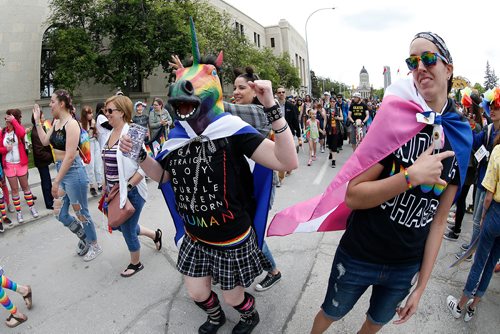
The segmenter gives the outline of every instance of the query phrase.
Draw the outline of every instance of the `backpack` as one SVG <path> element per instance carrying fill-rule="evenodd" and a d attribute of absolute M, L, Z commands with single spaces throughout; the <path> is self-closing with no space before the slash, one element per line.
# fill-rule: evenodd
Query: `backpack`
<path fill-rule="evenodd" d="M 79 122 L 80 128 L 80 138 L 79 143 L 77 147 L 78 148 L 79 154 L 82 160 L 85 164 L 89 164 L 91 161 L 90 139 L 87 131 L 83 129 Z"/>

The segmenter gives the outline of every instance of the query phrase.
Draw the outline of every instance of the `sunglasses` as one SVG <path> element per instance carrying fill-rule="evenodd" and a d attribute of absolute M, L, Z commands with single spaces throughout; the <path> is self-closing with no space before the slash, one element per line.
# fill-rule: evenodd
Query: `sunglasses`
<path fill-rule="evenodd" d="M 285 94 L 285 92 L 283 91 L 279 91 L 276 93 L 281 94 Z"/>
<path fill-rule="evenodd" d="M 105 112 L 109 114 L 111 114 L 115 111 L 119 111 L 119 109 L 115 109 L 107 108 L 109 109 L 105 109 Z"/>
<path fill-rule="evenodd" d="M 419 60 L 420 62 L 421 60 L 425 67 L 433 66 L 437 63 L 437 59 L 440 58 L 444 63 L 448 64 L 448 62 L 445 57 L 440 54 L 436 52 L 425 51 L 419 56 L 411 56 L 405 60 L 408 67 L 410 71 L 413 71 L 417 69 L 419 64 Z"/>

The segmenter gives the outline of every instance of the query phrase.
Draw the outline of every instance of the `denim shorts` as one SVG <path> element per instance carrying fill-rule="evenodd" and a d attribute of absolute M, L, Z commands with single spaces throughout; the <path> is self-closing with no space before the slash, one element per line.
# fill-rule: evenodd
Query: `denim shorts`
<path fill-rule="evenodd" d="M 386 325 L 394 316 L 397 308 L 410 292 L 412 285 L 416 283 L 418 273 L 420 269 L 420 263 L 409 265 L 385 265 L 366 262 L 355 259 L 351 257 L 339 247 L 336 252 L 331 271 L 326 297 L 321 307 L 326 316 L 335 321 L 340 320 L 350 311 L 370 285 L 372 289 L 369 308 L 366 314 L 371 322 L 378 325 Z"/>

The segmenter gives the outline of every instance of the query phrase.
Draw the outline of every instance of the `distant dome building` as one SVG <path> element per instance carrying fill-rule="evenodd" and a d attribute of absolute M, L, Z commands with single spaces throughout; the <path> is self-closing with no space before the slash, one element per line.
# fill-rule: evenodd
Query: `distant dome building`
<path fill-rule="evenodd" d="M 367 71 L 364 66 L 363 66 L 360 72 L 360 81 L 359 85 L 355 91 L 360 93 L 362 98 L 370 98 L 371 92 L 371 87 L 369 81 L 369 75 Z"/>

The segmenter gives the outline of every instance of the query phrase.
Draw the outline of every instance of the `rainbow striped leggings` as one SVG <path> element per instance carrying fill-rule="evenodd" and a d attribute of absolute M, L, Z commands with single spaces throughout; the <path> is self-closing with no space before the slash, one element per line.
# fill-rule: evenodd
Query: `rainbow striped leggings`
<path fill-rule="evenodd" d="M 11 301 L 7 295 L 5 289 L 8 289 L 13 291 L 17 291 L 17 285 L 16 283 L 12 281 L 4 275 L 3 274 L 0 278 L 1 283 L 0 292 L 0 304 L 4 306 L 11 314 L 15 314 L 17 312 L 17 308 Z"/>

